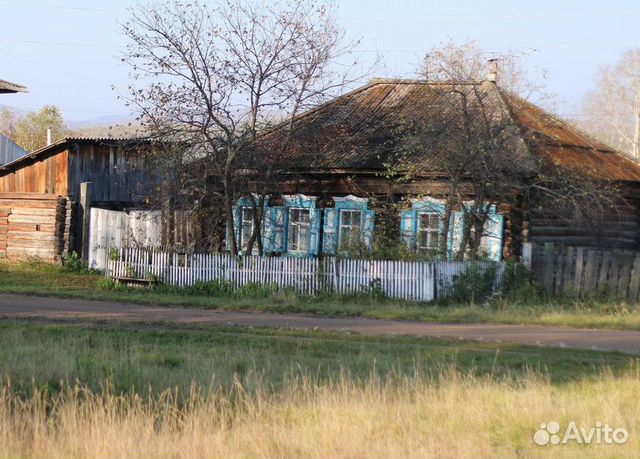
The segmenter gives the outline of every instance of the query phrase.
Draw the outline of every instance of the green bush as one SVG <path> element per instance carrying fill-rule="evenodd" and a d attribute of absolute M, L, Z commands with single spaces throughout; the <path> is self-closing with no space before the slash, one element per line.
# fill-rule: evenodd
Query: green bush
<path fill-rule="evenodd" d="M 498 271 L 498 263 L 491 263 L 469 262 L 465 271 L 455 277 L 451 285 L 440 285 L 440 289 L 448 291 L 448 295 L 443 299 L 443 303 L 467 304 L 477 304 L 485 301 L 496 291 L 496 279 Z"/>
<path fill-rule="evenodd" d="M 116 282 L 112 279 L 108 277 L 101 277 L 96 283 L 96 288 L 101 291 L 114 290 L 116 286 Z"/>
<path fill-rule="evenodd" d="M 113 247 L 109 250 L 109 252 L 108 256 L 110 261 L 118 261 L 120 258 L 120 253 L 118 249 L 119 248 Z"/>
<path fill-rule="evenodd" d="M 148 281 L 154 282 L 158 282 L 159 280 L 158 276 L 151 272 L 147 271 L 144 275 L 144 279 Z"/>
<path fill-rule="evenodd" d="M 270 296 L 275 295 L 279 290 L 277 284 L 270 284 L 264 285 L 256 283 L 248 283 L 248 284 L 240 288 L 236 291 L 236 295 L 254 298 L 266 298 Z"/>
<path fill-rule="evenodd" d="M 197 296 L 228 296 L 234 292 L 234 287 L 231 282 L 223 279 L 219 279 L 207 282 L 199 281 L 190 286 L 179 288 L 171 288 L 172 291 L 181 294 Z"/>
<path fill-rule="evenodd" d="M 83 260 L 77 252 L 74 251 L 69 253 L 70 252 L 63 253 L 61 258 L 62 264 L 62 270 L 66 272 L 82 274 L 88 274 L 95 273 L 95 270 L 90 269 L 86 260 Z"/>
<path fill-rule="evenodd" d="M 136 279 L 138 276 L 138 274 L 136 270 L 133 266 L 129 265 L 127 265 L 125 269 L 125 276 L 128 278 L 132 279 Z"/>
<path fill-rule="evenodd" d="M 362 288 L 361 294 L 369 298 L 380 299 L 387 298 L 382 288 L 382 284 L 381 279 L 377 278 L 373 278 L 370 282 L 368 286 Z"/>

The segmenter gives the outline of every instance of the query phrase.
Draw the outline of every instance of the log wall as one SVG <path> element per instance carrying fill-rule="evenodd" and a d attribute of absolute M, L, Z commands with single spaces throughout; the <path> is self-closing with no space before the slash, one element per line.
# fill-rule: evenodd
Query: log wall
<path fill-rule="evenodd" d="M 71 208 L 69 200 L 65 197 L 50 194 L 30 193 L 0 193 L 0 256 L 13 260 L 36 257 L 45 261 L 55 261 L 59 259 L 63 252 L 69 248 L 70 240 L 70 229 Z"/>

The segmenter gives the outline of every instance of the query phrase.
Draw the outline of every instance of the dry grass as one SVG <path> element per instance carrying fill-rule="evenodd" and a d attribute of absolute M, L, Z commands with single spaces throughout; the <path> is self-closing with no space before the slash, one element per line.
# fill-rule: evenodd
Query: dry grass
<path fill-rule="evenodd" d="M 265 390 L 249 394 L 238 384 L 224 392 L 201 393 L 195 387 L 187 398 L 182 398 L 171 392 L 143 398 L 136 394 L 116 395 L 109 389 L 96 393 L 77 387 L 65 389 L 55 397 L 39 391 L 22 400 L 6 385 L 0 393 L 0 457 L 51 458 L 146 458 L 240 457 L 273 458 L 352 458 L 447 457 L 453 458 L 504 457 L 637 457 L 640 445 L 637 433 L 640 426 L 640 378 L 636 373 L 618 377 L 608 374 L 556 387 L 536 375 L 498 382 L 489 378 L 464 377 L 454 372 L 443 372 L 439 380 L 406 377 L 384 382 L 373 377 L 368 382 L 357 384 L 345 378 L 332 384 L 319 384 L 303 378 L 288 382 L 284 390 L 276 392 Z M 571 420 L 591 427 L 597 420 L 629 430 L 629 440 L 625 445 L 559 446 L 538 447 L 533 443 L 532 436 L 540 423 L 553 420 L 565 423 Z"/>

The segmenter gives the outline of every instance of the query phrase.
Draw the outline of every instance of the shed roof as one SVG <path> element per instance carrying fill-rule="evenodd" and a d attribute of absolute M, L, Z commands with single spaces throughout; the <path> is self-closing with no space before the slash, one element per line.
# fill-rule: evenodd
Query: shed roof
<path fill-rule="evenodd" d="M 29 153 L 17 144 L 7 137 L 0 133 L 0 166 L 7 163 L 11 162 Z"/>
<path fill-rule="evenodd" d="M 25 86 L 0 79 L 0 94 L 4 93 L 8 93 L 27 92 L 27 88 Z"/>
<path fill-rule="evenodd" d="M 396 132 L 400 122 L 436 120 L 453 103 L 454 91 L 465 91 L 468 97 L 486 98 L 490 103 L 483 104 L 491 117 L 510 117 L 519 128 L 521 136 L 531 152 L 540 158 L 568 171 L 593 178 L 626 181 L 640 181 L 640 164 L 539 107 L 503 90 L 494 83 L 486 81 L 472 81 L 464 83 L 434 82 L 423 80 L 373 80 L 368 84 L 300 115 L 294 122 L 294 137 L 295 163 L 306 170 L 380 171 L 384 169 L 384 163 L 394 157 L 400 139 Z"/>
<path fill-rule="evenodd" d="M 19 158 L 0 166 L 0 173 L 11 171 L 20 167 L 23 163 L 27 163 L 32 160 L 46 156 L 57 151 L 62 151 L 69 147 L 73 144 L 78 143 L 108 144 L 118 146 L 143 142 L 147 142 L 149 139 L 141 138 L 113 138 L 105 137 L 101 138 L 95 137 L 68 137 L 55 142 L 50 145 L 44 147 L 29 153 Z"/>

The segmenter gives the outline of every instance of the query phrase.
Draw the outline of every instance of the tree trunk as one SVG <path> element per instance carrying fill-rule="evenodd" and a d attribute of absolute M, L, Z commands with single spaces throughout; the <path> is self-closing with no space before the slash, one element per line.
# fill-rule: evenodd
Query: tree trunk
<path fill-rule="evenodd" d="M 441 235 L 439 251 L 442 256 L 447 260 L 447 247 L 449 234 L 453 203 L 453 196 L 454 192 L 452 189 L 447 198 L 445 205 L 445 211 L 443 217 L 443 234 Z"/>
<path fill-rule="evenodd" d="M 227 236 L 229 239 L 229 249 L 231 254 L 237 256 L 238 254 L 238 249 L 235 224 L 233 216 L 233 198 L 230 187 L 231 180 L 230 180 L 228 168 L 225 168 L 225 176 L 223 180 L 223 184 L 225 217 L 227 232 Z"/>

